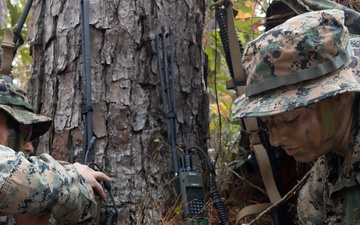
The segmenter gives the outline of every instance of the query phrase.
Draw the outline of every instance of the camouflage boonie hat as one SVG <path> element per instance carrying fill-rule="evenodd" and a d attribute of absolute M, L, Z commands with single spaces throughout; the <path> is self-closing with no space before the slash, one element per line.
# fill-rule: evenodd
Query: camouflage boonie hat
<path fill-rule="evenodd" d="M 2 79 L 0 79 L 0 110 L 3 110 L 5 112 L 21 124 L 28 125 L 32 125 L 32 134 L 30 138 L 32 140 L 42 135 L 47 132 L 53 122 L 50 118 L 40 115 L 34 113 L 34 109 L 29 103 L 27 98 L 22 90 L 14 85 L 6 82 Z"/>
<path fill-rule="evenodd" d="M 299 108 L 336 95 L 347 92 L 360 92 L 359 73 L 360 38 L 350 39 L 348 30 L 344 24 L 344 11 L 336 9 L 304 13 L 292 18 L 280 25 L 275 27 L 248 44 L 243 57 L 244 72 L 247 78 L 247 85 L 245 89 L 245 94 L 235 100 L 232 107 L 233 118 L 239 118 L 254 117 L 272 115 Z"/>

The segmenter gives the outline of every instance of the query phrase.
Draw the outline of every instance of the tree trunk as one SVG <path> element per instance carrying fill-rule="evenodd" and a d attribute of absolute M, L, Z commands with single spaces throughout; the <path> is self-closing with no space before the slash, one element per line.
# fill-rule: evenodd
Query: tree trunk
<path fill-rule="evenodd" d="M 105 172 L 113 178 L 112 188 L 120 214 L 118 218 L 118 224 L 158 224 L 165 210 L 176 203 L 172 185 L 173 173 L 170 147 L 166 140 L 166 125 L 162 105 L 161 92 L 157 70 L 155 36 L 161 32 L 168 33 L 169 27 L 173 27 L 176 102 L 177 118 L 178 146 L 184 147 L 188 118 L 192 116 L 196 117 L 192 143 L 205 148 L 208 129 L 208 99 L 204 82 L 204 76 L 202 42 L 203 25 L 205 12 L 205 0 L 194 1 L 156 0 L 125 1 L 107 0 L 98 1 L 90 0 L 91 73 L 92 77 L 93 130 L 96 139 L 94 151 L 95 162 L 104 167 Z M 29 98 L 38 112 L 53 118 L 53 126 L 49 132 L 40 138 L 37 147 L 37 153 L 48 152 L 58 159 L 73 162 L 81 152 L 84 126 L 81 110 L 83 94 L 83 74 L 81 46 L 80 1 L 53 0 L 49 1 L 35 0 L 33 5 L 35 25 L 31 39 L 31 48 L 33 60 L 32 74 L 28 88 Z"/>

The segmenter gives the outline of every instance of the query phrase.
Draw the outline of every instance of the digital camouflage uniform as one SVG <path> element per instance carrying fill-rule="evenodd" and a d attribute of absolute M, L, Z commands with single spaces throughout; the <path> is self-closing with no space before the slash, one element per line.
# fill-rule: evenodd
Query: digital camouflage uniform
<path fill-rule="evenodd" d="M 54 218 L 58 221 L 64 224 L 73 224 L 90 218 L 96 216 L 96 203 L 93 191 L 89 184 L 77 171 L 73 165 L 69 165 L 63 166 L 46 153 L 38 157 L 31 157 L 27 160 L 22 152 L 16 153 L 11 149 L 4 146 L 0 145 L 1 156 L 0 157 L 0 165 L 1 169 L 0 178 L 0 196 L 0 214 L 3 215 L 19 214 L 37 215 L 51 212 Z"/>
<path fill-rule="evenodd" d="M 301 14 L 270 30 L 248 44 L 243 56 L 243 66 L 247 80 L 245 94 L 235 100 L 232 109 L 234 118 L 241 118 L 265 116 L 273 115 L 303 107 L 336 95 L 347 92 L 360 92 L 360 63 L 359 59 L 360 51 L 360 38 L 354 38 L 350 39 L 348 30 L 344 23 L 345 14 L 342 10 L 334 9 L 330 10 L 317 11 Z M 359 185 L 360 177 L 360 144 L 359 123 L 355 123 L 352 132 L 349 149 L 345 158 L 331 153 L 319 158 L 312 169 L 311 176 L 300 192 L 298 200 L 298 213 L 301 224 L 320 224 L 324 225 L 343 224 L 353 225 L 360 224 L 360 189 Z"/>
<path fill-rule="evenodd" d="M 16 214 L 39 215 L 51 212 L 54 218 L 59 222 L 65 224 L 73 224 L 91 219 L 96 216 L 96 203 L 94 193 L 90 185 L 77 171 L 73 165 L 57 161 L 47 154 L 43 154 L 38 157 L 31 157 L 27 159 L 21 151 L 17 153 L 13 150 L 0 144 L 0 149 L 1 153 L 0 158 L 0 217 L 0 224 L 15 224 L 13 217 L 8 215 Z M 18 88 L 13 85 L 8 84 L 0 79 L 0 110 L 4 111 L 18 122 L 23 124 L 32 125 L 33 129 L 31 140 L 45 133 L 51 125 L 51 119 L 34 113 L 23 92 Z"/>

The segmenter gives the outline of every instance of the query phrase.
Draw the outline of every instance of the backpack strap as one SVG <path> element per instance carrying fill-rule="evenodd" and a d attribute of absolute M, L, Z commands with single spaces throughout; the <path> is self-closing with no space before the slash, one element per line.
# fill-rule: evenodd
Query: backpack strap
<path fill-rule="evenodd" d="M 235 225 L 238 225 L 241 219 L 247 216 L 252 215 L 257 215 L 261 213 L 271 206 L 273 204 L 269 203 L 257 203 L 259 204 L 255 204 L 247 206 L 241 209 L 238 213 L 236 217 L 236 221 Z"/>

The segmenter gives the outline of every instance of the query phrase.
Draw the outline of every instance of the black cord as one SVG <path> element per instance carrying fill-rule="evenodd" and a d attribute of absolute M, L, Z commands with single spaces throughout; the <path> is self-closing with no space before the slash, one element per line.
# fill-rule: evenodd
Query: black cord
<path fill-rule="evenodd" d="M 104 225 L 112 225 L 116 219 L 118 215 L 118 211 L 116 207 L 115 201 L 111 191 L 111 186 L 110 182 L 104 181 L 103 180 L 103 185 L 104 187 L 107 191 L 112 202 L 113 208 L 113 210 L 111 211 L 107 211 L 107 215 L 105 216 L 105 220 Z M 93 162 L 92 162 L 87 165 L 90 167 L 90 168 L 98 170 L 101 172 L 103 172 L 103 171 L 100 166 Z"/>
<path fill-rule="evenodd" d="M 225 206 L 221 199 L 221 197 L 218 191 L 217 190 L 213 190 L 210 195 L 214 202 L 214 206 L 218 214 L 221 225 L 229 225 L 229 220 L 228 220 Z"/>
<path fill-rule="evenodd" d="M 189 151 L 194 148 L 195 149 L 199 151 L 197 152 L 200 152 L 203 158 L 206 162 L 206 165 L 208 170 L 212 175 L 216 176 L 215 168 L 213 164 L 206 153 L 205 152 L 205 151 L 198 146 L 191 146 L 189 149 Z"/>

